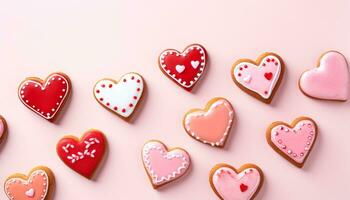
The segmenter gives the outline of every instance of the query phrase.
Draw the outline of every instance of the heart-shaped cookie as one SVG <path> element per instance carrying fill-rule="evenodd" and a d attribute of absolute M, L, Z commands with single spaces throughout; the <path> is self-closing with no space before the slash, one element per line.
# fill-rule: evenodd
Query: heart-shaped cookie
<path fill-rule="evenodd" d="M 196 84 L 206 68 L 207 58 L 206 51 L 204 47 L 198 44 L 191 44 L 181 53 L 178 51 L 173 49 L 169 49 L 162 52 L 159 57 L 159 66 L 163 73 L 166 75 L 176 83 L 185 89 L 191 91 L 195 84 Z"/>
<path fill-rule="evenodd" d="M 197 109 L 193 109 L 187 112 L 183 120 L 183 125 L 186 131 L 189 135 L 195 139 L 204 143 L 212 146 L 223 147 L 230 132 L 233 123 L 234 117 L 234 111 L 232 106 L 229 101 L 223 98 L 214 98 L 208 102 L 204 110 Z"/>
<path fill-rule="evenodd" d="M 148 175 L 154 189 L 158 189 L 157 188 L 175 180 L 179 178 L 185 174 L 189 168 L 190 164 L 190 158 L 188 153 L 184 150 L 180 148 L 175 148 L 168 150 L 164 144 L 159 141 L 151 140 L 144 145 L 142 152 L 142 160 L 146 171 Z"/>
<path fill-rule="evenodd" d="M 212 188 L 218 197 L 223 200 L 248 200 L 252 199 L 256 196 L 260 189 L 262 185 L 264 179 L 262 170 L 258 166 L 251 164 L 246 164 L 236 170 L 235 168 L 227 164 L 218 164 L 213 167 L 210 173 L 209 178 L 210 184 Z"/>
<path fill-rule="evenodd" d="M 55 182 L 54 176 L 50 169 L 46 167 L 40 166 L 31 170 L 28 176 L 21 174 L 15 174 L 8 177 L 6 181 L 4 186 L 6 194 L 9 200 L 47 200 L 51 199 L 51 195 L 53 191 Z"/>
<path fill-rule="evenodd" d="M 34 77 L 30 77 L 25 79 L 20 85 L 18 91 L 18 95 L 22 103 L 30 109 L 42 117 L 52 122 L 63 106 L 67 99 L 70 93 L 71 89 L 71 85 L 70 80 L 66 74 L 60 73 L 53 73 L 44 80 Z"/>
<path fill-rule="evenodd" d="M 270 125 L 267 130 L 266 134 L 266 138 L 269 144 L 274 150 L 285 158 L 293 164 L 300 168 L 303 166 L 311 151 L 313 147 L 317 137 L 317 126 L 315 122 L 311 118 L 305 117 L 299 117 L 294 120 L 291 125 L 287 124 L 283 122 L 275 122 Z"/>
<path fill-rule="evenodd" d="M 302 92 L 306 95 L 313 98 L 319 99 L 332 100 L 345 101 L 348 99 L 350 91 L 349 68 L 345 57 L 341 53 L 334 51 L 330 51 L 323 54 L 320 58 L 318 62 L 318 67 L 312 69 L 304 72 L 301 76 L 299 80 L 299 86 Z"/>
<path fill-rule="evenodd" d="M 126 119 L 130 118 L 142 96 L 144 89 L 144 83 L 143 79 L 140 74 L 134 73 L 128 73 L 121 77 L 120 81 L 116 81 L 111 79 L 103 79 L 97 82 L 94 88 L 94 95 L 97 101 L 103 106 L 113 112 Z"/>
<path fill-rule="evenodd" d="M 270 103 L 282 79 L 284 71 L 284 66 L 282 58 L 276 54 L 272 53 L 264 53 L 258 58 L 256 62 L 249 59 L 241 59 L 234 63 L 232 67 L 232 73 L 231 71 L 232 78 L 237 85 L 239 87 L 250 95 L 266 103 Z"/>
<path fill-rule="evenodd" d="M 5 138 L 7 133 L 7 124 L 5 119 L 0 115 L 0 145 Z"/>
<path fill-rule="evenodd" d="M 103 133 L 97 130 L 89 130 L 79 139 L 73 136 L 66 136 L 59 141 L 56 147 L 57 153 L 62 161 L 69 167 L 78 173 L 87 178 L 91 178 L 101 162 L 105 153 L 106 145 L 105 137 Z"/>

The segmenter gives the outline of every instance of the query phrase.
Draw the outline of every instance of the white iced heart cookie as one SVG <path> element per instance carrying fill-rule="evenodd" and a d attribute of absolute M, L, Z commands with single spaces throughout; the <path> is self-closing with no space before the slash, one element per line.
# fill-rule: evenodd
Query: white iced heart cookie
<path fill-rule="evenodd" d="M 94 88 L 94 95 L 97 101 L 106 108 L 124 118 L 129 118 L 134 111 L 138 103 L 142 96 L 144 88 L 143 78 L 139 74 L 135 73 L 128 73 L 121 77 L 120 81 L 116 81 L 112 79 L 103 79 L 97 82 Z"/>

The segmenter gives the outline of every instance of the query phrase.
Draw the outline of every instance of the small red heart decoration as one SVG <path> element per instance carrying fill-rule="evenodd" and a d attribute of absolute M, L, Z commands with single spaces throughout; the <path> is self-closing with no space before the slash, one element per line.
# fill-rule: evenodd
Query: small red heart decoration
<path fill-rule="evenodd" d="M 242 183 L 240 186 L 240 188 L 241 192 L 245 192 L 248 188 L 248 186 Z"/>
<path fill-rule="evenodd" d="M 106 142 L 103 133 L 97 130 L 89 130 L 83 135 L 81 139 L 79 139 L 73 136 L 67 136 L 61 139 L 58 143 L 56 149 L 57 153 L 62 161 L 69 167 L 78 173 L 90 179 L 94 173 L 102 159 L 104 155 L 105 151 Z"/>
<path fill-rule="evenodd" d="M 31 77 L 24 80 L 20 85 L 18 91 L 18 95 L 22 103 L 27 107 L 42 117 L 50 121 L 53 121 L 56 115 L 60 110 L 63 106 L 70 93 L 71 85 L 70 80 L 66 74 L 60 73 L 53 73 L 47 77 L 44 81 L 40 79 L 35 77 Z"/>
<path fill-rule="evenodd" d="M 273 75 L 270 71 L 269 73 L 265 73 L 264 76 L 267 80 L 271 80 L 273 76 Z"/>
<path fill-rule="evenodd" d="M 195 84 L 196 84 L 203 73 L 206 67 L 207 59 L 206 51 L 202 45 L 196 44 L 190 44 L 181 54 L 178 50 L 170 49 L 163 51 L 159 57 L 159 66 L 163 73 L 166 75 L 176 83 L 188 91 L 191 91 Z"/>

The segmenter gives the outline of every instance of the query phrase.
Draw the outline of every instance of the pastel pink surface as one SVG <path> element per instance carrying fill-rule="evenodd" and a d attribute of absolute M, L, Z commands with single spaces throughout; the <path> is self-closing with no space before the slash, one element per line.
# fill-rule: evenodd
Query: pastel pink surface
<path fill-rule="evenodd" d="M 324 54 L 320 60 L 320 65 L 313 69 L 307 71 L 303 73 L 300 79 L 300 87 L 304 93 L 312 97 L 321 99 L 336 100 L 347 100 L 349 96 L 350 89 L 349 74 L 349 70 L 347 62 L 345 57 L 341 54 L 337 52 L 331 51 Z"/>
<path fill-rule="evenodd" d="M 49 182 L 49 178 L 47 174 L 42 170 L 37 170 L 32 173 L 28 180 L 23 180 L 19 178 L 13 178 L 6 181 L 5 186 L 5 190 L 7 195 L 9 199 L 14 200 L 44 200 L 46 197 L 48 190 Z"/>
<path fill-rule="evenodd" d="M 233 170 L 229 168 L 225 167 L 221 167 L 214 172 L 213 179 L 213 183 L 216 190 L 224 200 L 249 200 L 254 194 L 258 188 L 261 180 L 261 176 L 258 170 L 254 168 L 248 168 L 238 174 Z"/>
<path fill-rule="evenodd" d="M 211 144 L 213 146 L 215 145 L 220 146 L 224 143 L 226 139 L 234 118 L 234 113 L 233 109 L 231 105 L 227 100 L 223 99 L 219 99 L 213 103 L 207 112 L 200 111 L 193 112 L 185 116 L 185 127 L 188 132 L 194 137 L 198 140 L 202 141 L 202 142 Z"/>
<path fill-rule="evenodd" d="M 183 175 L 188 169 L 190 165 L 190 159 L 188 153 L 180 149 L 175 149 L 168 152 L 164 145 L 158 142 L 153 141 L 147 143 L 144 147 L 142 152 L 143 160 L 147 172 L 152 179 L 153 185 L 160 185 L 177 179 Z"/>
<path fill-rule="evenodd" d="M 302 163 L 307 155 L 311 152 L 309 151 L 311 147 L 315 141 L 316 135 L 316 129 L 315 125 L 312 121 L 308 120 L 303 120 L 298 122 L 295 127 L 291 128 L 287 126 L 283 125 L 279 125 L 275 127 L 271 130 L 271 140 L 277 148 L 279 148 L 286 155 L 298 163 Z"/>
<path fill-rule="evenodd" d="M 243 86 L 248 89 L 260 95 L 262 98 L 267 99 L 270 97 L 274 89 L 281 74 L 282 67 L 281 62 L 277 57 L 272 55 L 268 55 L 262 60 L 259 66 L 256 65 L 249 62 L 242 62 L 237 65 L 234 69 L 234 76 L 237 81 Z"/>
<path fill-rule="evenodd" d="M 63 0 L 57 1 L 37 0 L 33 1 L 11 0 L 0 4 L 0 64 L 1 74 L 0 89 L 1 93 L 0 114 L 6 117 L 9 127 L 9 137 L 0 146 L 0 179 L 2 183 L 13 172 L 24 172 L 41 163 L 51 168 L 58 180 L 53 200 L 71 200 L 79 197 L 85 200 L 147 199 L 156 200 L 185 200 L 189 197 L 194 200 L 217 200 L 208 182 L 208 174 L 214 163 L 226 162 L 236 166 L 249 162 L 262 167 L 266 176 L 266 182 L 255 200 L 317 200 L 347 199 L 350 176 L 350 133 L 348 122 L 350 118 L 350 101 L 339 103 L 313 100 L 304 96 L 296 85 L 301 73 L 315 64 L 315 59 L 328 49 L 340 50 L 349 60 L 350 52 L 349 0 L 293 1 L 267 0 L 233 1 L 186 0 L 170 1 L 159 0 L 149 1 L 136 0 L 128 1 L 81 1 Z M 270 107 L 243 93 L 233 82 L 229 72 L 233 62 L 243 57 L 254 59 L 263 51 L 271 51 L 283 56 L 286 66 L 285 76 Z M 57 124 L 48 123 L 25 108 L 16 95 L 17 87 L 24 77 L 33 76 L 44 77 L 55 71 L 65 72 L 72 80 L 72 96 Z M 290 121 L 300 115 L 306 115 L 316 119 L 320 129 L 320 135 L 311 155 L 301 171 L 280 157 L 268 146 L 263 132 L 270 123 L 277 120 Z M 201 107 L 209 98 L 221 96 L 232 102 L 237 116 L 237 123 L 224 149 L 212 148 L 189 137 L 181 124 L 185 113 L 190 108 Z M 66 167 L 55 153 L 55 147 L 59 139 L 66 134 L 81 133 L 90 128 L 96 128 L 104 132 L 108 140 L 109 151 L 95 182 L 87 180 Z M 116 78 L 130 71 L 139 72 L 145 79 L 148 91 L 133 123 L 127 123 L 100 106 L 93 97 L 92 89 L 97 80 L 106 77 Z M 142 164 L 140 152 L 145 142 L 151 139 L 159 139 L 170 147 L 177 146 L 186 149 L 191 156 L 192 168 L 189 174 L 159 191 L 152 189 Z M 186 45 L 197 42 L 204 45 L 208 52 L 208 69 L 193 91 L 189 93 L 165 77 L 159 69 L 157 58 L 164 49 L 171 48 L 182 50 Z M 7 199 L 3 188 L 0 192 L 0 200 Z M 330 168 L 333 163 L 343 163 L 333 166 L 336 172 Z"/>

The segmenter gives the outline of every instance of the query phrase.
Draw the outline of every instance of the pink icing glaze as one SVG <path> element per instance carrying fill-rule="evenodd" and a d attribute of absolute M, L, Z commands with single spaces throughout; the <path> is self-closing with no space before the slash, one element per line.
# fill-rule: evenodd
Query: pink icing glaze
<path fill-rule="evenodd" d="M 279 125 L 275 127 L 271 130 L 271 140 L 275 146 L 279 149 L 286 155 L 298 163 L 303 163 L 304 160 L 309 152 L 310 149 L 315 140 L 316 128 L 315 124 L 310 120 L 303 120 L 298 122 L 295 127 L 291 129 L 287 126 L 283 125 Z"/>
<path fill-rule="evenodd" d="M 300 87 L 303 92 L 312 97 L 321 99 L 336 100 L 347 100 L 349 95 L 350 86 L 349 85 L 349 71 L 347 63 L 345 57 L 341 54 L 337 52 L 331 51 L 324 54 L 320 60 L 320 66 L 316 68 L 307 71 L 303 73 L 300 79 Z"/>
<path fill-rule="evenodd" d="M 261 176 L 258 170 L 254 168 L 248 168 L 238 174 L 233 170 L 227 167 L 221 167 L 214 172 L 213 179 L 213 183 L 216 190 L 219 194 L 224 200 L 247 200 L 251 199 L 254 194 L 259 187 L 261 179 Z"/>
<path fill-rule="evenodd" d="M 0 139 L 2 137 L 5 131 L 5 127 L 4 123 L 2 119 L 0 119 Z"/>
<path fill-rule="evenodd" d="M 281 73 L 281 62 L 277 57 L 272 55 L 267 55 L 262 61 L 259 66 L 257 66 L 249 62 L 242 62 L 237 65 L 234 69 L 234 76 L 237 81 L 243 86 L 248 89 L 260 95 L 262 98 L 267 99 L 272 95 L 273 90 L 276 85 Z"/>
<path fill-rule="evenodd" d="M 145 167 L 147 172 L 152 179 L 152 183 L 155 185 L 161 185 L 168 182 L 172 181 L 182 176 L 188 169 L 190 165 L 190 159 L 188 153 L 183 150 L 179 149 L 175 149 L 171 151 L 167 151 L 165 146 L 161 143 L 156 141 L 151 141 L 144 146 L 142 156 Z"/>
<path fill-rule="evenodd" d="M 12 178 L 6 181 L 5 186 L 5 192 L 9 199 L 18 200 L 44 200 L 47 196 L 49 180 L 48 176 L 45 171 L 41 170 L 38 170 L 33 172 L 28 180 L 28 181 L 18 178 Z"/>
<path fill-rule="evenodd" d="M 185 127 L 188 133 L 189 133 L 196 139 L 205 143 L 209 143 L 213 146 L 218 145 L 216 146 L 221 146 L 224 144 L 233 121 L 234 114 L 233 109 L 231 105 L 226 99 L 220 99 L 213 103 L 207 112 L 201 111 L 193 112 L 185 116 Z"/>

